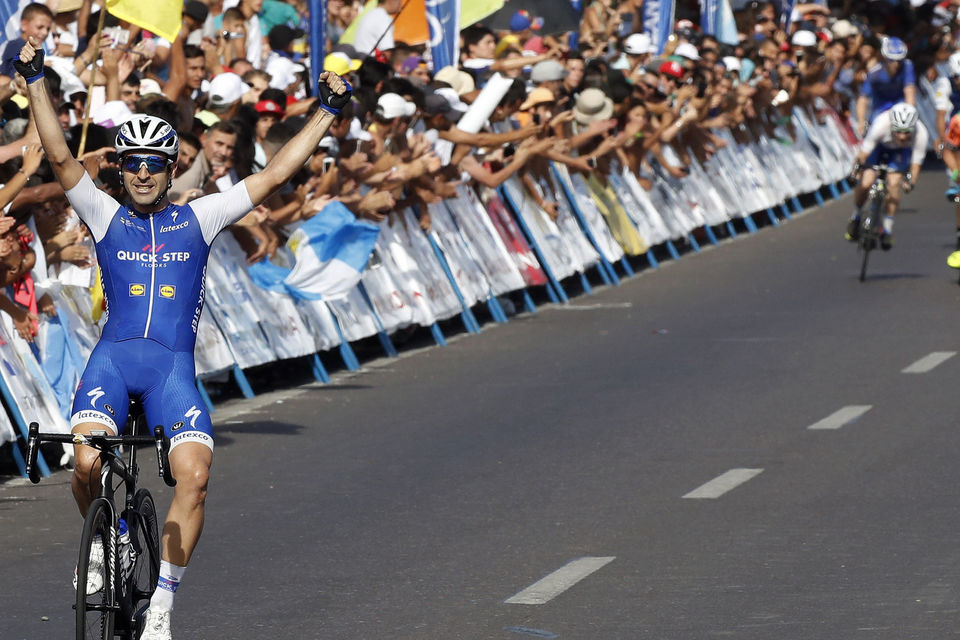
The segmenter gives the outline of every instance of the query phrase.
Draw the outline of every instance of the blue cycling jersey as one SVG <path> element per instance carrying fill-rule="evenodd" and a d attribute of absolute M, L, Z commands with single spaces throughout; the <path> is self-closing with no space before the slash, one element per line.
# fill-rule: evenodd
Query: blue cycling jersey
<path fill-rule="evenodd" d="M 141 398 L 149 425 L 164 424 L 173 446 L 186 441 L 200 442 L 212 447 L 212 426 L 195 384 L 193 351 L 204 297 L 204 276 L 210 245 L 219 232 L 254 208 L 242 181 L 224 193 L 206 196 L 182 206 L 171 204 L 154 214 L 140 214 L 97 189 L 86 173 L 78 184 L 66 193 L 71 205 L 90 230 L 95 242 L 108 315 L 101 337 L 88 362 L 73 404 L 72 426 L 86 422 L 98 422 L 119 433 L 125 425 L 127 406 L 131 395 Z"/>
<path fill-rule="evenodd" d="M 866 79 L 861 88 L 860 95 L 871 98 L 874 115 L 878 114 L 905 100 L 904 88 L 908 86 L 915 86 L 916 82 L 913 64 L 911 60 L 905 58 L 900 64 L 896 73 L 891 77 L 887 71 L 886 66 L 882 64 L 878 64 L 869 71 Z"/>

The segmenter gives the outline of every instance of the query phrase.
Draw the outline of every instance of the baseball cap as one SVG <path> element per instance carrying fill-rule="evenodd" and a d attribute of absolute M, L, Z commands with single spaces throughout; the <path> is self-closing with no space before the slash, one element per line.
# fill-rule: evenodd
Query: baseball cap
<path fill-rule="evenodd" d="M 395 93 L 385 93 L 378 98 L 376 112 L 381 117 L 390 120 L 400 117 L 408 117 L 413 116 L 416 111 L 416 105 L 406 100 L 401 96 Z"/>
<path fill-rule="evenodd" d="M 259 114 L 271 114 L 282 118 L 285 113 L 285 107 L 274 101 L 266 99 L 267 100 L 261 100 L 255 104 L 255 111 Z"/>
<path fill-rule="evenodd" d="M 294 29 L 284 24 L 280 24 L 273 27 L 270 31 L 268 37 L 268 41 L 271 49 L 277 51 L 285 50 L 293 40 L 303 37 L 305 33 L 302 29 Z"/>
<path fill-rule="evenodd" d="M 690 60 L 697 61 L 702 60 L 697 49 L 693 44 L 686 42 L 682 42 L 676 46 L 673 55 L 682 57 Z"/>
<path fill-rule="evenodd" d="M 227 107 L 240 100 L 243 94 L 250 90 L 250 86 L 243 82 L 240 76 L 234 73 L 223 73 L 214 77 L 210 84 L 208 93 L 209 97 L 208 105 L 211 107 Z"/>
<path fill-rule="evenodd" d="M 460 97 L 453 88 L 442 87 L 435 90 L 434 93 L 444 98 L 453 110 L 460 112 L 466 112 L 468 109 L 468 105 L 460 99 Z"/>
<path fill-rule="evenodd" d="M 723 64 L 728 71 L 740 71 L 742 67 L 740 59 L 734 56 L 726 56 L 722 58 Z"/>
<path fill-rule="evenodd" d="M 408 74 L 414 71 L 420 64 L 424 62 L 420 56 L 416 55 L 411 55 L 404 60 L 401 65 L 401 73 Z"/>
<path fill-rule="evenodd" d="M 806 47 L 813 47 L 817 45 L 817 38 L 816 34 L 808 30 L 799 30 L 794 33 L 791 39 L 791 44 L 795 46 Z"/>
<path fill-rule="evenodd" d="M 563 80 L 569 73 L 561 63 L 553 59 L 549 59 L 536 63 L 533 67 L 531 73 L 531 81 L 535 83 Z"/>
<path fill-rule="evenodd" d="M 664 62 L 659 66 L 658 72 L 678 79 L 682 78 L 684 71 L 682 65 L 679 63 L 673 60 Z"/>
<path fill-rule="evenodd" d="M 655 51 L 650 35 L 645 33 L 636 33 L 631 35 L 624 41 L 623 50 L 629 55 L 643 55 Z"/>
<path fill-rule="evenodd" d="M 836 38 L 845 38 L 857 35 L 860 31 L 851 22 L 845 19 L 842 19 L 837 21 L 832 25 L 831 30 L 833 34 Z"/>
<path fill-rule="evenodd" d="M 532 29 L 537 30 L 541 28 L 543 23 L 542 19 L 533 17 L 525 10 L 519 10 L 510 18 L 509 26 L 511 31 L 522 31 L 528 29 Z"/>
<path fill-rule="evenodd" d="M 358 69 L 362 64 L 362 60 L 351 59 L 345 54 L 341 52 L 332 52 L 325 57 L 324 61 L 323 70 L 332 72 L 342 76 L 350 72 Z"/>
<path fill-rule="evenodd" d="M 423 111 L 430 116 L 439 115 L 444 115 L 450 122 L 457 122 L 463 115 L 462 111 L 453 109 L 450 103 L 444 96 L 437 93 L 431 93 L 424 97 L 424 106 Z M 447 89 L 447 91 L 452 91 L 452 89 Z"/>

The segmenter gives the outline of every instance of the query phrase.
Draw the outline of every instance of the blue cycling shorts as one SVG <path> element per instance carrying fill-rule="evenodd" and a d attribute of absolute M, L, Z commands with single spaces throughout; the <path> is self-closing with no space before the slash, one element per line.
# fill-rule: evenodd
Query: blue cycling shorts
<path fill-rule="evenodd" d="M 143 406 L 149 430 L 156 425 L 162 425 L 171 441 L 171 449 L 184 442 L 200 442 L 213 450 L 212 424 L 209 413 L 201 398 L 195 382 L 195 366 L 192 352 L 174 351 L 151 339 L 130 339 L 116 342 L 101 339 L 91 354 L 79 385 L 72 408 L 71 427 L 87 422 L 95 422 L 103 425 L 116 434 L 121 433 L 126 426 L 130 397 L 139 398 Z"/>
<path fill-rule="evenodd" d="M 912 152 L 912 148 L 892 148 L 878 145 L 868 157 L 863 166 L 870 167 L 880 164 L 886 164 L 890 173 L 905 173 L 909 171 Z"/>

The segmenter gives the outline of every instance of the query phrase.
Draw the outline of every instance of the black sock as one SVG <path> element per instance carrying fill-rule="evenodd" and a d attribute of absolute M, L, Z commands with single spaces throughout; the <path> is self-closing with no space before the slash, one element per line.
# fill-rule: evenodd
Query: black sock
<path fill-rule="evenodd" d="M 957 250 L 960 250 L 960 227 L 958 227 L 956 231 L 956 246 Z"/>

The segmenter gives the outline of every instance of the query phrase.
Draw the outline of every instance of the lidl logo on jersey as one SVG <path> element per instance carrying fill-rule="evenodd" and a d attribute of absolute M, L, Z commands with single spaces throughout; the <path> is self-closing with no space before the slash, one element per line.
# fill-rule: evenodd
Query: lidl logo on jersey
<path fill-rule="evenodd" d="M 171 299 L 175 299 L 175 294 L 176 288 L 172 285 L 161 285 L 159 289 L 159 293 L 160 297 Z"/>
<path fill-rule="evenodd" d="M 130 284 L 129 289 L 129 295 L 132 297 L 140 297 L 145 295 L 145 284 Z"/>

